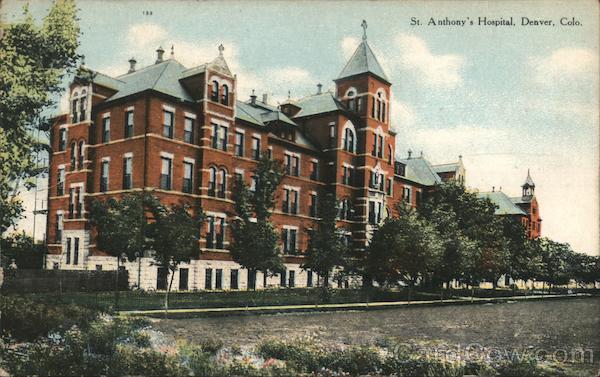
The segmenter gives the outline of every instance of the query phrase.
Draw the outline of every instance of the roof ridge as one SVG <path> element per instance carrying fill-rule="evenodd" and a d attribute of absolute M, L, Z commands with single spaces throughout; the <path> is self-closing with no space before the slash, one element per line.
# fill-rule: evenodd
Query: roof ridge
<path fill-rule="evenodd" d="M 164 74 L 167 69 L 169 65 L 169 64 L 165 64 L 164 68 L 163 69 L 158 76 L 155 81 L 152 85 L 151 87 L 153 90 L 158 83 Z M 170 61 L 168 62 L 170 63 Z"/>

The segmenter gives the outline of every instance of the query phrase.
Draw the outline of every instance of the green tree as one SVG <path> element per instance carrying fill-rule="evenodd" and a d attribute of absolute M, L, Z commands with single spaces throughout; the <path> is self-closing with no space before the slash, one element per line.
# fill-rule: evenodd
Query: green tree
<path fill-rule="evenodd" d="M 232 224 L 232 243 L 230 249 L 230 253 L 233 259 L 243 267 L 253 272 L 260 271 L 266 275 L 276 273 L 284 269 L 283 262 L 279 246 L 279 236 L 270 218 L 275 202 L 275 193 L 283 177 L 281 163 L 271 159 L 264 153 L 253 172 L 253 178 L 256 184 L 253 191 L 241 180 L 236 181 L 233 191 L 234 204 L 237 217 Z"/>
<path fill-rule="evenodd" d="M 567 284 L 570 280 L 568 263 L 573 252 L 569 244 L 554 241 L 547 238 L 542 238 L 540 242 L 542 261 L 542 265 L 541 272 L 538 279 L 549 284 L 549 290 L 555 285 Z"/>
<path fill-rule="evenodd" d="M 61 85 L 63 76 L 74 68 L 79 57 L 76 51 L 78 46 L 79 28 L 77 21 L 75 4 L 73 0 L 55 0 L 41 25 L 36 25 L 26 6 L 23 20 L 12 23 L 0 23 L 0 122 L 0 235 L 20 218 L 23 210 L 22 203 L 18 196 L 20 187 L 32 188 L 33 184 L 30 178 L 39 172 L 35 169 L 34 152 L 43 147 L 33 135 L 34 130 L 46 127 L 49 121 L 43 115 L 44 110 L 53 105 L 63 89 Z"/>
<path fill-rule="evenodd" d="M 401 208 L 399 217 L 387 219 L 381 227 L 374 233 L 366 254 L 365 267 L 367 274 L 375 279 L 378 283 L 394 285 L 401 281 L 409 286 L 409 301 L 411 291 L 420 279 L 433 273 L 436 269 L 443 252 L 443 242 L 440 238 L 435 228 L 424 219 L 419 217 L 414 210 Z"/>
<path fill-rule="evenodd" d="M 167 206 L 161 204 L 154 201 L 150 208 L 153 217 L 150 223 L 147 227 L 147 233 L 149 240 L 149 247 L 154 253 L 153 258 L 157 266 L 165 268 L 169 271 L 170 276 L 170 280 L 165 293 L 165 310 L 168 311 L 169 296 L 172 286 L 174 275 L 181 263 L 189 263 L 192 258 L 198 256 L 199 250 L 200 231 L 204 217 L 202 213 L 191 214 L 192 209 L 188 204 Z"/>
<path fill-rule="evenodd" d="M 327 193 L 323 192 L 319 194 L 318 212 L 319 218 L 316 222 L 316 229 L 311 231 L 308 248 L 305 255 L 305 261 L 301 268 L 312 270 L 324 279 L 323 287 L 327 289 L 330 276 L 334 268 L 345 268 L 348 264 L 350 253 L 350 245 L 347 244 L 345 237 L 344 230 L 337 227 L 337 223 L 338 203 L 333 193 Z"/>
<path fill-rule="evenodd" d="M 577 282 L 580 286 L 584 287 L 588 284 L 593 284 L 600 279 L 597 274 L 598 262 L 600 257 L 588 255 L 583 253 L 574 252 L 568 256 L 567 260 L 568 266 L 568 276 Z"/>

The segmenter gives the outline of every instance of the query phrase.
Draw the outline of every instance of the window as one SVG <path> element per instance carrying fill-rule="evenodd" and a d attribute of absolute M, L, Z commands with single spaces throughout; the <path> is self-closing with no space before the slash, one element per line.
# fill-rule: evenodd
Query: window
<path fill-rule="evenodd" d="M 348 99 L 348 108 L 352 111 L 357 111 L 357 104 L 355 96 L 356 93 L 353 91 L 349 91 L 347 95 Z"/>
<path fill-rule="evenodd" d="M 395 170 L 395 174 L 400 176 L 404 176 L 405 174 L 405 169 L 406 165 L 400 162 L 395 162 L 395 166 L 394 164 Z"/>
<path fill-rule="evenodd" d="M 131 189 L 132 187 L 132 156 L 125 156 L 123 159 L 123 189 Z"/>
<path fill-rule="evenodd" d="M 184 141 L 188 143 L 194 143 L 194 119 L 187 117 L 185 118 L 184 129 Z"/>
<path fill-rule="evenodd" d="M 285 287 L 286 285 L 286 271 L 287 270 L 283 269 L 280 274 L 280 285 L 281 287 Z"/>
<path fill-rule="evenodd" d="M 220 198 L 225 198 L 226 196 L 227 182 L 227 171 L 224 169 L 220 169 L 219 174 L 219 188 L 217 196 Z"/>
<path fill-rule="evenodd" d="M 210 167 L 209 170 L 208 194 L 210 196 L 215 196 L 216 194 L 216 181 L 217 169 L 214 167 Z"/>
<path fill-rule="evenodd" d="M 78 167 L 79 169 L 83 169 L 84 167 L 85 153 L 84 148 L 84 141 L 80 141 L 78 147 Z"/>
<path fill-rule="evenodd" d="M 254 290 L 256 287 L 256 271 L 252 270 L 248 270 L 247 279 L 247 286 L 249 290 Z M 264 288 L 266 288 L 266 279 L 264 283 Z"/>
<path fill-rule="evenodd" d="M 67 141 L 67 128 L 61 128 L 59 131 L 59 140 L 58 147 L 59 151 L 63 151 L 66 149 Z"/>
<path fill-rule="evenodd" d="M 87 100 L 87 91 L 84 89 L 81 94 L 79 101 L 80 109 L 79 118 L 79 122 L 86 120 Z"/>
<path fill-rule="evenodd" d="M 393 189 L 393 180 L 392 178 L 388 178 L 387 183 L 388 181 L 387 187 L 386 194 L 390 196 L 392 195 Z"/>
<path fill-rule="evenodd" d="M 335 147 L 336 143 L 336 129 L 335 124 L 330 124 L 329 127 L 329 146 L 331 147 Z"/>
<path fill-rule="evenodd" d="M 233 269 L 231 270 L 230 271 L 230 289 L 235 290 L 239 289 L 239 285 L 238 281 L 239 273 L 237 269 Z"/>
<path fill-rule="evenodd" d="M 101 171 L 100 190 L 101 192 L 105 192 L 108 191 L 109 179 L 109 160 L 103 160 L 102 163 Z"/>
<path fill-rule="evenodd" d="M 347 199 L 343 199 L 340 203 L 339 210 L 339 218 L 342 220 L 350 220 L 351 218 L 351 211 L 350 200 L 346 198 Z"/>
<path fill-rule="evenodd" d="M 313 285 L 313 274 L 312 270 L 307 270 L 307 287 L 312 287 Z"/>
<path fill-rule="evenodd" d="M 215 272 L 215 289 L 222 289 L 223 285 L 223 270 L 221 269 L 216 269 Z"/>
<path fill-rule="evenodd" d="M 310 216 L 313 217 L 317 217 L 318 215 L 318 198 L 316 193 L 315 192 L 311 192 L 313 193 L 310 193 Z"/>
<path fill-rule="evenodd" d="M 249 190 L 253 192 L 256 191 L 257 184 L 258 180 L 256 176 L 251 176 L 251 182 Z"/>
<path fill-rule="evenodd" d="M 58 173 L 57 192 L 57 196 L 61 196 L 64 195 L 65 175 L 65 169 L 61 167 L 61 168 L 58 169 Z"/>
<path fill-rule="evenodd" d="M 180 271 L 179 284 L 179 290 L 181 291 L 185 291 L 189 289 L 188 285 L 189 275 L 189 269 L 187 268 L 182 268 L 178 271 Z"/>
<path fill-rule="evenodd" d="M 227 85 L 223 85 L 222 88 L 222 92 L 221 103 L 228 106 L 229 104 L 229 89 Z"/>
<path fill-rule="evenodd" d="M 284 199 L 282 203 L 282 210 L 284 213 L 297 214 L 298 212 L 298 204 L 299 192 L 297 189 L 285 188 L 284 191 Z"/>
<path fill-rule="evenodd" d="M 69 214 L 68 218 L 71 219 L 75 218 L 74 217 L 74 188 L 70 188 L 69 191 L 69 205 L 68 203 Z"/>
<path fill-rule="evenodd" d="M 110 118 L 111 117 L 107 116 L 103 118 L 102 123 L 102 143 L 106 143 L 110 141 Z"/>
<path fill-rule="evenodd" d="M 380 202 L 370 201 L 369 202 L 369 214 L 368 216 L 369 224 L 374 225 L 378 224 L 381 220 L 382 205 Z"/>
<path fill-rule="evenodd" d="M 163 110 L 163 135 L 164 137 L 173 138 L 174 113 L 169 111 Z"/>
<path fill-rule="evenodd" d="M 57 213 L 56 216 L 56 229 L 55 242 L 57 243 L 61 243 L 62 241 L 62 236 L 64 227 L 63 218 L 63 214 L 61 213 Z"/>
<path fill-rule="evenodd" d="M 319 178 L 318 169 L 319 171 L 319 164 L 318 160 L 312 160 L 311 163 L 311 170 L 310 179 L 313 180 L 318 180 Z"/>
<path fill-rule="evenodd" d="M 76 187 L 75 190 L 75 196 L 76 214 L 76 218 L 82 218 L 83 206 L 83 197 L 81 191 L 81 187 Z"/>
<path fill-rule="evenodd" d="M 344 143 L 343 147 L 346 151 L 355 153 L 355 136 L 354 131 L 350 128 L 346 128 L 344 132 Z"/>
<path fill-rule="evenodd" d="M 284 228 L 282 231 L 282 241 L 285 254 L 292 254 L 296 253 L 297 247 L 297 229 L 288 228 Z"/>
<path fill-rule="evenodd" d="M 172 163 L 172 159 L 167 157 L 161 157 L 161 169 L 160 184 L 160 188 L 166 190 L 170 190 L 172 181 L 171 182 Z"/>
<path fill-rule="evenodd" d="M 354 173 L 355 171 L 353 166 L 345 165 L 344 165 L 342 169 L 343 169 L 342 178 L 342 183 L 346 185 L 353 185 L 354 183 L 355 174 Z"/>
<path fill-rule="evenodd" d="M 133 109 L 125 112 L 125 121 L 124 136 L 125 138 L 129 138 L 133 136 L 134 115 Z"/>
<path fill-rule="evenodd" d="M 210 249 L 224 249 L 225 230 L 226 226 L 226 221 L 224 217 L 208 216 L 207 223 L 208 231 L 206 235 L 206 247 Z"/>
<path fill-rule="evenodd" d="M 403 195 L 402 197 L 405 202 L 410 203 L 411 203 L 411 188 L 409 187 L 404 187 L 403 191 Z"/>
<path fill-rule="evenodd" d="M 234 152 L 236 156 L 243 157 L 244 153 L 244 133 L 240 132 L 241 131 L 236 131 L 235 134 L 235 141 Z"/>
<path fill-rule="evenodd" d="M 288 282 L 288 286 L 293 288 L 294 286 L 295 288 L 295 272 L 294 270 L 290 270 L 289 273 Z"/>
<path fill-rule="evenodd" d="M 71 238 L 67 238 L 66 241 L 66 259 L 65 263 L 68 264 L 72 263 L 71 262 Z"/>
<path fill-rule="evenodd" d="M 285 154 L 285 170 L 287 175 L 298 176 L 299 176 L 299 167 L 300 163 L 299 156 L 295 155 L 287 154 Z"/>
<path fill-rule="evenodd" d="M 252 158 L 255 160 L 260 160 L 260 138 L 256 137 L 252 137 Z"/>
<path fill-rule="evenodd" d="M 392 164 L 394 159 L 393 158 L 393 150 L 391 145 L 388 145 L 388 164 Z"/>
<path fill-rule="evenodd" d="M 182 191 L 186 193 L 192 193 L 192 181 L 193 167 L 193 163 L 186 161 L 184 161 L 183 166 L 184 170 L 183 175 L 183 184 Z"/>
<path fill-rule="evenodd" d="M 220 149 L 224 151 L 228 150 L 227 149 L 227 133 L 228 131 L 226 126 L 220 126 L 216 124 L 212 124 L 213 133 L 212 138 L 212 147 L 216 149 Z"/>
<path fill-rule="evenodd" d="M 74 240 L 73 262 L 74 265 L 77 265 L 79 261 L 79 238 L 75 237 Z"/>
<path fill-rule="evenodd" d="M 211 100 L 211 101 L 216 102 L 220 101 L 219 100 L 219 85 L 217 81 L 213 81 L 212 83 Z"/>
<path fill-rule="evenodd" d="M 378 135 L 377 155 L 378 157 L 383 158 L 383 137 L 382 135 Z"/>
<path fill-rule="evenodd" d="M 211 290 L 212 288 L 212 274 L 213 270 L 211 268 L 207 268 L 205 271 L 205 289 L 207 290 Z"/>
<path fill-rule="evenodd" d="M 75 93 L 71 96 L 73 96 L 72 101 L 71 116 L 72 114 L 72 123 L 77 123 L 79 118 L 78 115 L 78 108 L 79 110 L 78 103 L 78 97 L 77 99 L 78 93 Z"/>
<path fill-rule="evenodd" d="M 77 150 L 75 141 L 71 143 L 70 152 L 70 170 L 72 171 L 76 169 L 76 150 Z"/>

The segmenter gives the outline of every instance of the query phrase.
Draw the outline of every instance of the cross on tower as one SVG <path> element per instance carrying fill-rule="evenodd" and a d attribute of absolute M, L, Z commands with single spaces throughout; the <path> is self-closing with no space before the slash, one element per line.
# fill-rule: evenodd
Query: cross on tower
<path fill-rule="evenodd" d="M 366 40 L 367 38 L 366 30 L 367 28 L 367 24 L 366 20 L 363 20 L 361 24 L 361 26 L 363 29 L 363 40 Z"/>
<path fill-rule="evenodd" d="M 224 47 L 221 43 L 218 47 L 219 52 L 219 56 L 220 55 L 222 56 L 223 55 Z"/>

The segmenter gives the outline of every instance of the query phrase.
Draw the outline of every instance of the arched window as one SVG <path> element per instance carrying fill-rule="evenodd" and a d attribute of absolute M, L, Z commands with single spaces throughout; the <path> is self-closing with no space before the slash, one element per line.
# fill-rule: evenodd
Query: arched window
<path fill-rule="evenodd" d="M 83 169 L 84 165 L 85 156 L 84 153 L 84 141 L 80 141 L 79 143 L 78 150 L 78 163 L 79 169 Z"/>
<path fill-rule="evenodd" d="M 354 132 L 351 128 L 347 128 L 345 129 L 344 138 L 344 150 L 355 153 L 355 137 Z"/>
<path fill-rule="evenodd" d="M 380 92 L 378 93 L 377 94 L 377 119 L 381 120 L 382 118 L 382 106 L 383 102 L 382 97 L 382 93 Z"/>
<path fill-rule="evenodd" d="M 80 96 L 79 101 L 80 108 L 79 119 L 80 122 L 86 120 L 87 114 L 87 90 L 83 89 Z"/>
<path fill-rule="evenodd" d="M 77 147 L 76 143 L 74 140 L 71 144 L 70 153 L 70 171 L 75 170 L 76 166 L 76 159 L 77 153 L 76 155 Z"/>
<path fill-rule="evenodd" d="M 208 194 L 210 196 L 215 196 L 216 194 L 216 181 L 217 169 L 214 167 L 210 167 L 209 170 Z"/>
<path fill-rule="evenodd" d="M 352 111 L 357 111 L 357 104 L 355 96 L 357 94 L 352 90 L 351 90 L 347 93 L 348 101 L 348 108 Z"/>
<path fill-rule="evenodd" d="M 78 99 L 79 93 L 76 91 L 74 91 L 71 96 L 72 100 L 71 115 L 72 119 L 72 123 L 77 123 L 79 118 L 78 115 L 78 109 L 79 111 L 78 103 Z"/>
<path fill-rule="evenodd" d="M 223 85 L 222 88 L 222 94 L 221 103 L 225 105 L 229 105 L 229 90 L 227 85 Z"/>
<path fill-rule="evenodd" d="M 214 102 L 218 102 L 219 100 L 219 85 L 217 81 L 213 81 L 212 86 L 211 100 Z"/>
<path fill-rule="evenodd" d="M 227 173 L 226 169 L 222 168 L 221 170 L 220 168 L 220 175 L 219 173 L 220 178 L 218 194 L 218 197 L 223 198 L 227 197 L 226 196 L 227 178 Z"/>

